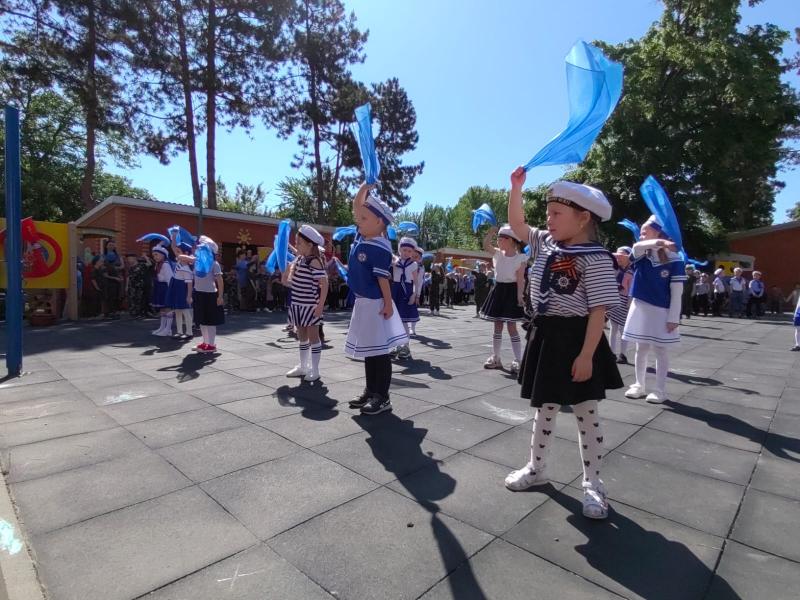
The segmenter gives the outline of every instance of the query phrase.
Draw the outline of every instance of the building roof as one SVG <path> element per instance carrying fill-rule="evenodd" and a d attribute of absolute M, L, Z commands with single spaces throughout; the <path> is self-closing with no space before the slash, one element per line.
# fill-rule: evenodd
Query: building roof
<path fill-rule="evenodd" d="M 484 251 L 470 250 L 445 247 L 432 251 L 444 255 L 445 257 L 451 255 L 457 255 L 461 257 L 486 258 L 492 255 Z"/>
<path fill-rule="evenodd" d="M 749 230 L 734 232 L 728 234 L 728 239 L 738 239 L 757 236 L 779 231 L 800 228 L 800 221 L 790 221 L 790 222 L 757 228 Z"/>
<path fill-rule="evenodd" d="M 191 205 L 149 200 L 119 196 L 110 196 L 74 222 L 79 226 L 83 225 L 93 218 L 106 212 L 115 206 L 124 206 L 177 214 L 186 214 L 194 216 L 198 216 L 198 210 L 195 206 Z M 283 220 L 272 217 L 253 215 L 209 209 L 205 208 L 203 212 L 203 218 L 216 218 L 246 222 L 273 225 L 277 226 Z M 320 231 L 331 233 L 336 229 L 331 226 L 311 224 Z"/>

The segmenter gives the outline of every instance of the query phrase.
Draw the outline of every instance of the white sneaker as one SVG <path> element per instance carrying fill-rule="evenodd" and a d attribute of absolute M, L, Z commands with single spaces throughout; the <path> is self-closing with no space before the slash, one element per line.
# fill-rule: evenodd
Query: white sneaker
<path fill-rule="evenodd" d="M 499 357 L 490 356 L 483 365 L 485 369 L 502 369 L 502 363 Z"/>
<path fill-rule="evenodd" d="M 316 381 L 320 379 L 320 373 L 314 369 L 310 369 L 303 379 L 307 382 L 311 382 Z"/>
<path fill-rule="evenodd" d="M 544 485 L 549 482 L 543 470 L 541 470 L 537 473 L 533 470 L 532 466 L 529 462 L 525 467 L 510 473 L 505 479 L 505 485 L 509 490 L 516 491 L 522 491 L 532 487 Z"/>
<path fill-rule="evenodd" d="M 513 360 L 511 364 L 509 369 L 512 374 L 518 374 L 520 370 L 520 364 L 517 360 Z"/>
<path fill-rule="evenodd" d="M 162 337 L 171 337 L 171 329 L 164 329 L 152 334 L 154 335 Z"/>
<path fill-rule="evenodd" d="M 297 365 L 285 374 L 288 377 L 293 377 L 302 378 L 308 374 L 308 370 L 302 365 Z"/>
<path fill-rule="evenodd" d="M 656 390 L 648 394 L 646 398 L 646 402 L 651 403 L 659 404 L 664 402 L 667 398 L 665 391 Z"/>
<path fill-rule="evenodd" d="M 644 397 L 647 395 L 644 387 L 635 383 L 630 386 L 624 395 L 626 398 L 635 399 L 639 399 Z"/>
<path fill-rule="evenodd" d="M 583 515 L 588 518 L 599 520 L 606 519 L 608 515 L 608 509 L 607 494 L 602 480 L 597 483 L 587 482 L 583 483 L 584 496 L 583 503 Z"/>

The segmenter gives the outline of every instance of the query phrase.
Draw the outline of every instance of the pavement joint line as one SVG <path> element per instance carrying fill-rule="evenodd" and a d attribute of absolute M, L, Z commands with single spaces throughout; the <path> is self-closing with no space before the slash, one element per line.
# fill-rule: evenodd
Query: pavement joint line
<path fill-rule="evenodd" d="M 0 583 L 0 597 L 4 600 L 45 600 L 43 587 L 38 578 L 38 573 L 26 533 L 20 524 L 16 510 L 4 475 L 0 475 L 2 482 L 0 489 L 0 519 L 10 525 L 15 536 L 22 543 L 22 547 L 17 553 L 12 554 L 6 549 L 0 550 L 0 575 L 3 579 Z"/>

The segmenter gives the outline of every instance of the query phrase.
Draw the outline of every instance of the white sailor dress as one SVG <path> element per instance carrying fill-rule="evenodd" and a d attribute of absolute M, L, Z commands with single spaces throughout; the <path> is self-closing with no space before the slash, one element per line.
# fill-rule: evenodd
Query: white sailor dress
<path fill-rule="evenodd" d="M 392 267 L 392 297 L 402 322 L 406 323 L 417 322 L 420 320 L 417 304 L 409 304 L 409 303 L 418 285 L 418 274 L 419 266 L 417 262 L 412 259 L 404 259 L 400 258 Z"/>
<path fill-rule="evenodd" d="M 633 265 L 634 275 L 630 293 L 632 299 L 622 335 L 623 339 L 630 342 L 647 343 L 659 346 L 668 346 L 680 342 L 680 335 L 678 329 L 668 332 L 666 327 L 671 301 L 671 283 L 686 281 L 685 264 L 678 254 L 667 251 L 667 261 L 660 262 L 657 252 L 647 251 L 642 256 L 635 258 Z"/>
<path fill-rule="evenodd" d="M 166 304 L 168 307 L 177 310 L 184 310 L 192 307 L 187 301 L 188 291 L 188 282 L 193 280 L 194 276 L 191 267 L 186 264 L 176 263 L 175 266 L 173 276 L 168 285 Z"/>
<path fill-rule="evenodd" d="M 388 354 L 392 348 L 410 342 L 395 305 L 391 319 L 385 319 L 381 313 L 384 303 L 378 280 L 382 278 L 389 279 L 392 260 L 392 250 L 388 239 L 380 237 L 366 239 L 358 234 L 351 249 L 348 261 L 348 284 L 355 297 L 348 333 L 345 342 L 345 354 L 353 358 L 363 358 Z"/>

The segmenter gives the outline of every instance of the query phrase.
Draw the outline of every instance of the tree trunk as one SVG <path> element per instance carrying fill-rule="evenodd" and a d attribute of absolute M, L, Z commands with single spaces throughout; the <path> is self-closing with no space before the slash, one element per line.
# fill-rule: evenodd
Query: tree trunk
<path fill-rule="evenodd" d="M 208 208 L 217 209 L 216 187 L 215 156 L 216 97 L 216 0 L 209 0 L 208 11 L 207 47 L 206 52 L 207 71 L 206 84 L 206 119 L 207 123 L 206 140 L 206 183 L 208 203 Z"/>
<path fill-rule="evenodd" d="M 96 15 L 94 2 L 90 1 L 88 5 L 87 34 L 86 43 L 87 75 L 86 84 L 86 163 L 84 169 L 84 173 L 80 188 L 81 200 L 86 210 L 91 210 L 95 205 L 92 191 L 96 165 L 95 151 L 96 147 L 96 134 L 98 123 L 98 103 L 96 83 L 96 56 L 97 46 Z"/>
<path fill-rule="evenodd" d="M 310 113 L 312 122 L 315 176 L 316 182 L 315 197 L 318 223 L 324 223 L 324 184 L 321 154 L 321 140 L 319 118 L 320 112 L 318 95 L 316 66 L 312 63 L 313 57 L 307 56 L 306 60 L 309 71 L 309 95 L 311 107 Z M 307 53 L 311 47 L 311 33 L 312 27 L 310 9 L 308 2 L 306 2 L 306 37 Z"/>
<path fill-rule="evenodd" d="M 192 101 L 192 91 L 184 16 L 181 0 L 173 0 L 173 5 L 176 15 L 179 42 L 181 83 L 184 97 L 184 112 L 186 123 L 186 138 L 189 157 L 190 175 L 194 205 L 199 208 L 202 203 L 202 196 L 200 187 L 197 161 L 195 120 Z"/>

